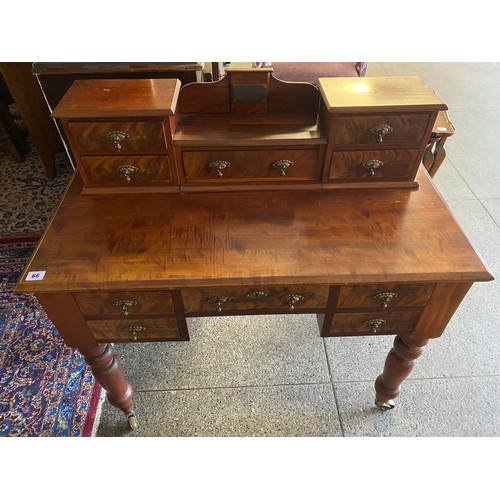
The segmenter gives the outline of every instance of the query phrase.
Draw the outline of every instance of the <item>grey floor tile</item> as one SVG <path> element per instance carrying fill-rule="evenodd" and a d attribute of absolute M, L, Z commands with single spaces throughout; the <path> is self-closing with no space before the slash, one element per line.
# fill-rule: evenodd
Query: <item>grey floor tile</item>
<path fill-rule="evenodd" d="M 500 227 L 500 197 L 496 199 L 494 199 L 482 200 L 482 203 L 490 215 L 494 220 L 496 224 Z"/>
<path fill-rule="evenodd" d="M 500 183 L 500 169 L 498 169 L 497 160 L 500 154 L 500 143 L 497 139 L 500 135 L 500 111 L 456 111 L 450 107 L 449 115 L 456 128 L 456 132 L 446 143 L 447 158 L 457 170 L 470 188 L 479 199 L 498 198 Z"/>
<path fill-rule="evenodd" d="M 476 197 L 464 180 L 448 159 L 445 159 L 440 168 L 433 179 L 435 185 L 445 200 L 460 199 L 476 199 Z"/>
<path fill-rule="evenodd" d="M 190 342 L 174 343 L 151 343 L 116 345 L 115 349 L 125 368 L 128 380 L 136 390 L 156 390 L 184 388 L 228 387 L 241 386 L 313 383 L 329 382 L 329 377 L 326 356 L 315 317 L 311 315 L 271 315 L 267 316 L 249 316 L 198 318 L 193 321 L 193 330 Z"/>
<path fill-rule="evenodd" d="M 214 389 L 150 392 L 138 392 L 135 398 L 135 406 L 139 427 L 135 432 L 128 431 L 123 414 L 108 404 L 103 408 L 99 429 L 98 436 L 135 436 L 139 437 L 180 436 L 342 436 L 332 387 L 329 383 L 318 385 L 303 385 L 229 389 Z"/>
<path fill-rule="evenodd" d="M 446 437 L 485 437 L 500 436 L 500 377 L 477 377 L 469 378 L 418 380 L 407 380 L 393 410 L 381 412 L 374 406 L 373 386 L 368 383 L 354 383 L 336 384 L 335 388 L 339 405 L 341 419 L 345 435 L 349 437 L 355 436 Z"/>

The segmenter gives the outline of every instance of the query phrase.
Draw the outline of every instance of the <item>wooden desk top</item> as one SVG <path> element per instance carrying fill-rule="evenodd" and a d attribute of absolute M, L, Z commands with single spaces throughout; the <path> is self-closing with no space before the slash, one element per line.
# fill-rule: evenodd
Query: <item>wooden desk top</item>
<path fill-rule="evenodd" d="M 80 196 L 81 178 L 76 174 L 57 212 L 16 288 L 16 292 L 35 292 L 184 287 L 262 284 L 349 284 L 384 282 L 453 281 L 487 281 L 493 278 L 450 213 L 425 171 L 421 168 L 418 175 L 419 189 L 345 190 L 341 191 L 313 190 L 140 195 Z M 27 271 L 47 271 L 42 281 L 24 281 Z"/>

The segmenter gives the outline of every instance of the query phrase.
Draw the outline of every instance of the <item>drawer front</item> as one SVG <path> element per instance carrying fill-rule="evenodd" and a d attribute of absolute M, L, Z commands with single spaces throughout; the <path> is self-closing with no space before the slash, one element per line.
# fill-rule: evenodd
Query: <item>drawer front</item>
<path fill-rule="evenodd" d="M 430 119 L 430 113 L 392 115 L 388 114 L 372 115 L 352 115 L 339 117 L 337 131 L 335 137 L 335 144 L 342 145 L 358 144 L 363 145 L 392 144 L 412 143 L 419 146 L 424 138 L 424 134 Z"/>
<path fill-rule="evenodd" d="M 337 302 L 337 309 L 362 308 L 376 308 L 382 310 L 389 310 L 396 307 L 420 307 L 426 304 L 435 286 L 433 283 L 419 283 L 415 284 L 395 284 L 373 285 L 342 286 L 339 295 Z"/>
<path fill-rule="evenodd" d="M 130 318 L 141 315 L 157 315 L 174 314 L 173 305 L 170 292 L 166 291 L 149 291 L 117 292 L 114 291 L 110 292 L 84 292 L 72 294 L 74 297 L 82 313 L 86 317 L 100 317 L 105 316 L 121 318 Z"/>
<path fill-rule="evenodd" d="M 397 311 L 388 313 L 389 312 L 342 313 L 336 313 L 333 318 L 333 323 L 330 332 L 331 336 L 371 335 L 398 334 L 411 332 L 414 328 L 419 318 L 421 311 Z"/>
<path fill-rule="evenodd" d="M 69 122 L 68 127 L 75 144 L 80 152 L 89 152 L 124 153 L 138 151 L 163 152 L 167 150 L 163 130 L 163 125 L 161 121 L 153 121 L 149 122 L 139 121 L 135 122 L 117 121 L 112 122 Z"/>
<path fill-rule="evenodd" d="M 87 324 L 92 332 L 95 339 L 99 341 L 128 342 L 180 340 L 180 336 L 175 318 L 154 318 L 138 319 L 130 319 L 88 320 Z"/>
<path fill-rule="evenodd" d="M 184 151 L 182 155 L 185 178 L 189 181 L 199 181 L 215 183 L 231 182 L 235 179 L 253 181 L 289 181 L 320 180 L 319 149 L 309 150 L 289 150 L 257 151 L 253 150 L 233 151 Z"/>
<path fill-rule="evenodd" d="M 400 149 L 398 150 L 380 150 L 358 151 L 350 151 L 334 152 L 332 158 L 329 175 L 330 180 L 375 181 L 379 181 L 406 180 L 410 179 L 419 151 L 415 149 L 408 150 Z"/>
<path fill-rule="evenodd" d="M 172 178 L 168 155 L 158 156 L 151 156 L 82 156 L 81 160 L 83 167 L 86 180 L 86 186 L 142 186 L 172 184 Z"/>
<path fill-rule="evenodd" d="M 232 287 L 186 290 L 182 291 L 185 310 L 188 314 L 198 312 L 205 313 L 222 313 L 226 311 L 249 310 L 276 310 L 286 312 L 310 309 L 326 309 L 329 291 L 329 286 L 306 285 L 308 286 L 246 287 Z"/>

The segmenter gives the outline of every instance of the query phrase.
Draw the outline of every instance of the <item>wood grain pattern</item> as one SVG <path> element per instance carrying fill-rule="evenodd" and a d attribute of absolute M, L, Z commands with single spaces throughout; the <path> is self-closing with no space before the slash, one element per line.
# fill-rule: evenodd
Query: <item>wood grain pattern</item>
<path fill-rule="evenodd" d="M 151 289 L 244 285 L 335 284 L 362 284 L 392 282 L 487 281 L 493 278 L 433 186 L 425 170 L 419 169 L 420 189 L 362 189 L 343 191 L 313 190 L 209 193 L 113 196 L 112 202 L 108 197 L 83 197 L 79 194 L 83 184 L 77 173 L 67 194 L 16 288 L 21 292 Z M 46 271 L 43 281 L 25 281 L 26 271 Z"/>

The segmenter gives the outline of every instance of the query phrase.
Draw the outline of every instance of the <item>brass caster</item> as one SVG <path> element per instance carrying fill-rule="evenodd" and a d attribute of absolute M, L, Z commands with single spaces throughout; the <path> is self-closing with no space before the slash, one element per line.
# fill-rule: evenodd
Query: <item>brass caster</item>
<path fill-rule="evenodd" d="M 132 411 L 126 415 L 127 417 L 128 424 L 131 430 L 136 430 L 138 427 L 137 420 L 134 412 Z"/>
<path fill-rule="evenodd" d="M 389 400 L 385 402 L 382 402 L 375 400 L 375 405 L 382 411 L 387 411 L 393 409 L 395 406 L 395 404 L 393 400 Z"/>

